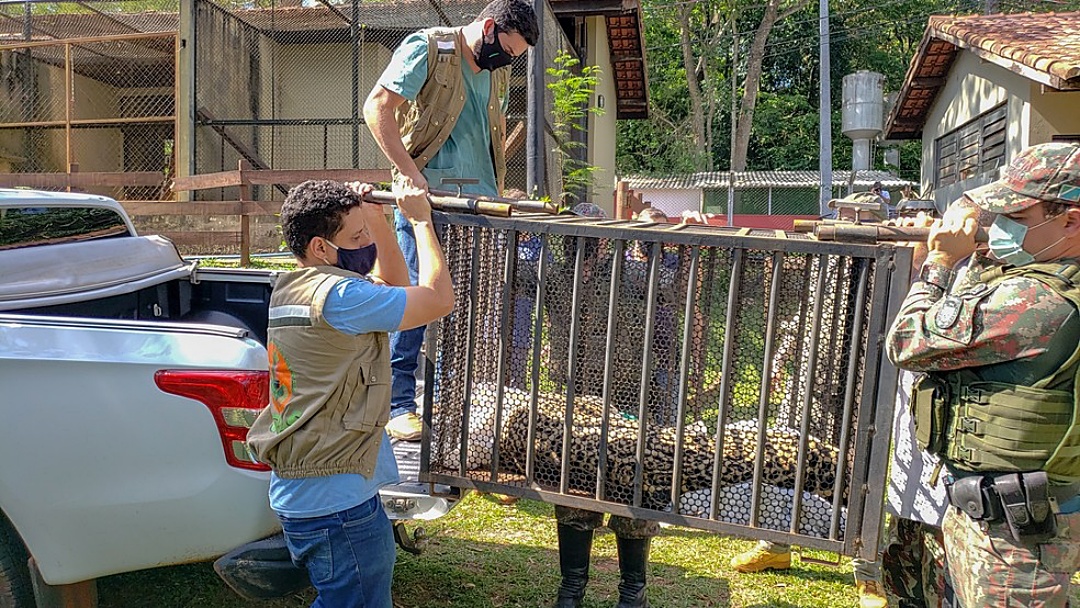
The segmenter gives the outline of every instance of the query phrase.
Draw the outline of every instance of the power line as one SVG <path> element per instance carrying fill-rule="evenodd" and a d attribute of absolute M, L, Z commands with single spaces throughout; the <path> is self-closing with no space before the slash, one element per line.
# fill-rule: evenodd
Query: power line
<path fill-rule="evenodd" d="M 907 2 L 911 0 L 884 0 L 872 6 L 853 8 L 849 10 L 830 13 L 830 19 L 840 19 L 878 11 L 882 8 Z M 911 23 L 915 21 L 926 20 L 932 15 L 944 14 L 948 11 L 957 9 L 968 2 L 958 1 L 943 2 L 937 6 L 931 8 L 929 12 L 919 13 L 915 16 L 899 21 L 901 23 Z M 766 47 L 776 47 L 787 45 L 801 47 L 814 38 L 796 35 L 794 36 L 770 41 Z M 842 32 L 846 30 L 859 31 L 871 31 L 881 26 L 898 23 L 896 19 L 881 19 L 870 24 L 860 25 L 860 29 L 850 28 L 841 28 L 835 31 Z M 1017 0 L 1013 8 L 1029 9 L 1032 2 L 1048 5 L 1062 4 L 1061 0 Z M 786 28 L 807 24 L 817 24 L 817 16 L 807 16 L 806 18 L 793 20 L 786 19 L 780 23 Z M 724 35 L 723 39 L 729 40 L 734 36 L 740 38 L 756 35 L 756 29 Z M 678 43 L 663 45 L 647 46 L 646 51 L 657 51 L 670 48 L 678 48 Z M 701 0 L 689 0 L 675 4 L 692 4 Z M 768 5 L 760 4 L 751 8 L 760 8 Z"/>
<path fill-rule="evenodd" d="M 858 27 L 839 28 L 830 31 L 835 41 L 858 40 L 879 33 L 881 26 L 888 24 L 905 24 L 927 20 L 932 13 L 928 13 L 924 15 L 916 15 L 900 21 L 893 20 L 883 21 Z M 770 51 L 762 57 L 765 59 L 782 56 L 800 49 L 811 50 L 820 44 L 815 37 L 804 37 L 800 39 L 783 39 L 775 41 L 771 41 L 766 44 L 766 49 Z M 646 52 L 655 52 L 660 50 L 680 48 L 678 44 L 666 44 L 647 47 Z M 655 61 L 654 57 L 649 59 L 650 63 Z M 891 0 L 894 2 L 903 0 Z"/>

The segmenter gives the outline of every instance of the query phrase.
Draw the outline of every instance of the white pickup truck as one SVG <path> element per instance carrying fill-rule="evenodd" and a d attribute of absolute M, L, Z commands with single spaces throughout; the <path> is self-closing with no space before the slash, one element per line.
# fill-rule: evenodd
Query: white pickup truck
<path fill-rule="evenodd" d="M 275 272 L 246 269 L 206 269 L 182 258 L 167 238 L 138 235 L 118 202 L 98 196 L 0 189 L 0 462 L 0 607 L 28 608 L 44 602 L 41 595 L 82 589 L 97 577 L 153 567 L 219 558 L 215 568 L 234 589 L 248 597 L 274 597 L 306 583 L 306 575 L 289 564 L 276 518 L 267 505 L 268 470 L 249 458 L 243 445 L 248 426 L 267 401 L 266 315 Z M 402 520 L 438 518 L 456 502 L 452 488 L 433 496 L 407 476 L 415 473 L 419 448 L 399 445 L 404 483 L 386 489 L 382 498 L 404 548 L 415 549 L 414 538 L 404 534 Z"/>

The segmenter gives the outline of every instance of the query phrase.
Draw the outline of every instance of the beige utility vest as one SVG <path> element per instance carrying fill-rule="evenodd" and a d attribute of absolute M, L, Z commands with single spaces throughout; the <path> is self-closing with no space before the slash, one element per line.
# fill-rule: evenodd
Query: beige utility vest
<path fill-rule="evenodd" d="M 316 477 L 345 473 L 359 473 L 371 479 L 390 409 L 390 351 L 388 334 L 382 332 L 353 335 L 340 332 L 327 323 L 322 313 L 328 294 L 342 277 L 361 277 L 355 273 L 328 266 L 319 266 L 286 273 L 279 277 L 271 297 L 268 337 L 268 352 L 270 368 L 270 405 L 260 412 L 247 437 L 248 447 L 258 460 L 270 466 L 282 478 Z"/>
<path fill-rule="evenodd" d="M 428 42 L 428 76 L 415 101 L 402 103 L 397 110 L 398 128 L 407 151 L 421 172 L 447 141 L 464 107 L 466 91 L 462 75 L 463 59 L 458 28 L 430 28 L 425 31 Z M 496 181 L 500 194 L 504 188 L 506 171 L 505 146 L 506 135 L 502 105 L 508 94 L 511 67 L 507 66 L 491 72 L 491 85 L 487 106 L 488 123 L 491 134 L 491 152 Z"/>

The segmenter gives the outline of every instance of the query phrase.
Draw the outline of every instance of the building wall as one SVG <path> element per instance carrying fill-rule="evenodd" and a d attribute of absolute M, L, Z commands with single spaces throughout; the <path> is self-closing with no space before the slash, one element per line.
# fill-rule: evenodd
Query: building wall
<path fill-rule="evenodd" d="M 277 49 L 277 68 L 278 72 L 276 98 L 277 118 L 288 119 L 311 118 L 347 118 L 352 116 L 352 80 L 349 44 L 313 44 L 309 45 L 288 45 Z M 276 167 L 321 167 L 323 163 L 322 127 L 295 128 L 298 137 L 275 137 L 274 161 Z M 392 50 L 380 44 L 363 43 L 360 50 L 359 89 L 359 111 L 361 115 L 364 101 L 390 60 Z M 353 167 L 351 132 L 347 126 L 336 126 L 328 128 L 326 168 Z M 389 164 L 366 128 L 360 128 L 360 167 L 389 168 Z"/>
<path fill-rule="evenodd" d="M 0 129 L 0 173 L 12 172 L 16 163 L 21 159 L 22 149 L 22 132 L 8 129 Z M 0 104 L 14 103 L 9 96 L 5 94 L 2 88 L 0 88 Z"/>
<path fill-rule="evenodd" d="M 207 2 L 195 2 L 194 15 L 196 30 L 194 39 L 195 81 L 195 108 L 181 108 L 193 115 L 201 109 L 218 119 L 255 118 L 271 117 L 272 92 L 269 85 L 272 54 L 267 51 L 273 45 L 254 29 L 212 7 Z M 210 127 L 202 126 L 195 131 L 191 154 L 194 161 L 192 172 L 201 174 L 236 169 L 241 156 Z M 231 125 L 225 128 L 230 137 L 253 150 L 258 150 L 261 133 L 257 127 Z M 215 198 L 232 199 L 237 193 L 208 190 L 197 193 L 198 198 L 210 200 Z"/>
<path fill-rule="evenodd" d="M 1007 119 L 1009 123 L 1006 144 L 1006 158 L 1010 159 L 1028 144 L 1030 81 L 1022 76 L 983 60 L 969 51 L 960 51 L 947 80 L 927 118 L 923 132 L 922 187 L 925 191 L 932 187 L 935 168 L 935 143 L 937 139 L 1003 102 L 1007 102 Z M 997 179 L 997 174 L 983 174 L 950 185 L 934 192 L 934 200 L 942 207 L 957 199 L 965 191 Z"/>
<path fill-rule="evenodd" d="M 72 161 L 79 164 L 79 171 L 123 171 L 123 140 L 120 129 L 85 129 L 73 128 L 72 133 Z M 118 117 L 118 89 L 75 73 L 73 82 L 75 101 L 72 107 L 72 120 Z M 65 120 L 65 77 L 63 68 L 39 63 L 37 69 L 39 92 L 43 99 L 51 100 L 41 116 L 42 120 Z M 66 133 L 64 128 L 46 129 L 46 152 L 40 163 L 47 171 L 67 171 Z"/>
<path fill-rule="evenodd" d="M 616 93 L 610 58 L 610 50 L 606 27 L 605 17 L 588 17 L 586 21 L 588 45 L 586 53 L 587 64 L 600 66 L 601 70 L 598 85 L 594 93 L 592 103 L 597 105 L 599 98 L 604 100 L 603 114 L 598 116 L 592 113 L 589 118 L 589 149 L 588 164 L 601 168 L 594 173 L 591 201 L 603 208 L 609 216 L 613 216 L 616 178 L 615 171 L 616 136 Z"/>
<path fill-rule="evenodd" d="M 1053 136 L 1063 134 L 1080 135 L 1080 91 L 1061 91 L 1045 88 L 1040 83 L 1030 82 L 1031 111 L 1030 130 L 1027 145 L 1034 145 L 1051 141 Z"/>

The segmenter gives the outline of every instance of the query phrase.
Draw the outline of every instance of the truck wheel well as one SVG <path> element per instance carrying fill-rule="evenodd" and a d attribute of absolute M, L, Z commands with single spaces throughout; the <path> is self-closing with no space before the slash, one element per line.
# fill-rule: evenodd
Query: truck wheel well
<path fill-rule="evenodd" d="M 34 608 L 34 603 L 31 580 L 27 562 L 29 554 L 22 540 L 4 513 L 0 510 L 0 605 L 9 606 L 16 608 Z"/>

